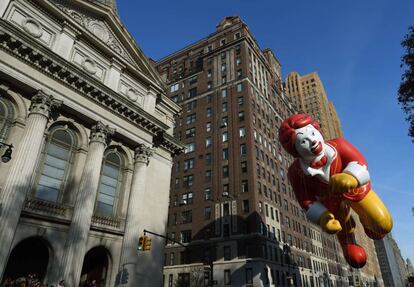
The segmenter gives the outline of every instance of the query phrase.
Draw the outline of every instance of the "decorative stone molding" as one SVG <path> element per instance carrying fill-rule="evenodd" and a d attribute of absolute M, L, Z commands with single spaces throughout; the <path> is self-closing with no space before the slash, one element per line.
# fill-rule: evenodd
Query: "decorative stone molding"
<path fill-rule="evenodd" d="M 121 224 L 121 221 L 117 219 L 110 217 L 98 215 L 93 215 L 92 220 L 92 224 L 105 227 L 120 228 Z"/>
<path fill-rule="evenodd" d="M 135 150 L 135 153 L 134 158 L 135 162 L 139 162 L 146 163 L 148 166 L 150 158 L 153 154 L 153 149 L 149 147 L 144 144 L 138 144 L 138 145 Z"/>
<path fill-rule="evenodd" d="M 97 66 L 96 62 L 92 59 L 88 57 L 85 57 L 82 62 L 82 66 L 86 72 L 87 72 L 92 75 L 96 74 L 97 70 Z"/>
<path fill-rule="evenodd" d="M 5 22 L 0 22 L 0 48 L 36 69 L 58 81 L 94 102 L 105 107 L 122 118 L 138 126 L 152 135 L 163 134 L 170 127 L 139 107 L 128 104 L 127 99 L 123 100 L 124 96 L 120 95 L 106 87 L 95 78 L 82 78 L 83 70 L 72 64 L 48 52 L 45 47 L 32 41 L 19 30 L 9 23 Z M 162 142 L 157 142 L 157 146 L 162 147 L 174 154 L 180 153 L 183 147 L 181 143 L 168 134 L 161 138 Z"/>
<path fill-rule="evenodd" d="M 67 207 L 61 204 L 57 203 L 49 202 L 34 198 L 27 198 L 25 203 L 24 210 L 30 212 L 40 213 L 55 216 L 60 216 L 65 217 L 66 215 Z"/>
<path fill-rule="evenodd" d="M 31 35 L 35 38 L 39 38 L 43 35 L 43 31 L 42 27 L 38 21 L 32 18 L 24 18 L 21 24 L 25 32 L 26 32 Z"/>
<path fill-rule="evenodd" d="M 116 129 L 111 128 L 107 125 L 105 125 L 101 122 L 99 121 L 91 128 L 90 141 L 91 142 L 100 142 L 106 145 L 110 137 L 114 134 L 115 130 Z"/>
<path fill-rule="evenodd" d="M 89 31 L 96 37 L 107 45 L 113 50 L 131 63 L 135 65 L 134 62 L 130 56 L 121 45 L 119 40 L 115 37 L 109 27 L 104 22 L 91 17 L 80 12 L 74 9 L 61 4 L 56 4 L 56 6 L 67 14 L 77 22 L 83 26 Z"/>
<path fill-rule="evenodd" d="M 51 113 L 56 108 L 60 107 L 63 102 L 61 100 L 57 100 L 55 99 L 50 95 L 45 94 L 43 91 L 38 91 L 38 93 L 32 97 L 31 101 L 31 105 L 29 109 L 29 115 L 34 113 L 41 114 L 50 119 Z"/>
<path fill-rule="evenodd" d="M 137 91 L 135 89 L 131 88 L 129 88 L 126 93 L 127 98 L 133 102 L 136 102 L 138 98 Z"/>

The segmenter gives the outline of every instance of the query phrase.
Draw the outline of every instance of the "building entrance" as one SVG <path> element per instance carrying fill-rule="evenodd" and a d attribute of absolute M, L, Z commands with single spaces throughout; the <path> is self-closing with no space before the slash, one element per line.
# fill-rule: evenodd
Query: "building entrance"
<path fill-rule="evenodd" d="M 95 247 L 88 251 L 85 257 L 82 269 L 81 281 L 80 286 L 87 286 L 89 284 L 94 282 L 97 286 L 106 286 L 106 281 L 108 269 L 109 261 L 109 254 L 106 248 L 102 247 Z"/>
<path fill-rule="evenodd" d="M 46 242 L 41 238 L 37 237 L 33 237 L 24 240 L 17 244 L 10 254 L 3 278 L 3 281 L 9 278 L 14 280 L 19 278 L 28 277 L 29 274 L 35 274 L 40 281 L 44 281 L 43 280 L 47 272 L 49 260 L 49 250 Z"/>

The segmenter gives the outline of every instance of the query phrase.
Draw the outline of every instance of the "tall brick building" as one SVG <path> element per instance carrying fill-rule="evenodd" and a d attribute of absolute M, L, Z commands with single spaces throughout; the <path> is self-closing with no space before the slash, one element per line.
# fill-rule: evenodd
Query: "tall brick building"
<path fill-rule="evenodd" d="M 282 120 L 297 111 L 293 103 L 283 94 L 280 63 L 271 50 L 261 49 L 245 23 L 238 17 L 226 17 L 218 24 L 213 34 L 158 61 L 156 67 L 169 86 L 169 97 L 184 109 L 174 129 L 175 136 L 186 144 L 186 152 L 175 159 L 172 175 L 168 227 L 168 236 L 181 243 L 167 242 L 164 272 L 165 280 L 164 286 L 173 286 L 178 283 L 182 286 L 201 286 L 208 283 L 211 270 L 218 285 L 247 286 L 282 286 L 329 286 L 347 286 L 347 271 L 338 255 L 338 246 L 334 237 L 321 232 L 320 227 L 309 224 L 297 202 L 286 177 L 287 169 L 293 159 L 280 147 L 277 138 L 277 130 Z"/>
<path fill-rule="evenodd" d="M 311 115 L 318 120 L 325 138 L 330 139 L 342 136 L 342 132 L 341 125 L 334 106 L 332 102 L 329 101 L 322 82 L 316 72 L 314 72 L 301 76 L 296 72 L 290 72 L 286 78 L 285 87 L 287 93 L 298 108 Z"/>

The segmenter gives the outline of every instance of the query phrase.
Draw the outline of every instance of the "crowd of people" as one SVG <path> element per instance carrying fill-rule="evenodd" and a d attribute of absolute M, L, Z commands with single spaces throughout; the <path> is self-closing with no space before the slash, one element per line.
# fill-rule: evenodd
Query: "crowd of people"
<path fill-rule="evenodd" d="M 64 280 L 58 281 L 60 282 L 56 285 L 52 284 L 42 283 L 40 279 L 38 278 L 36 274 L 29 274 L 25 277 L 20 277 L 16 279 L 12 279 L 11 277 L 7 277 L 4 281 L 1 287 L 56 287 L 64 287 L 65 285 Z"/>
<path fill-rule="evenodd" d="M 7 277 L 0 286 L 1 287 L 65 287 L 65 283 L 64 280 L 60 280 L 57 284 L 52 284 L 44 283 L 38 278 L 36 274 L 29 274 L 25 277 L 20 277 L 16 279 L 12 279 L 11 277 Z M 101 287 L 102 285 L 97 284 L 95 280 L 91 281 L 91 282 L 87 280 L 83 282 L 81 282 L 80 287 Z"/>

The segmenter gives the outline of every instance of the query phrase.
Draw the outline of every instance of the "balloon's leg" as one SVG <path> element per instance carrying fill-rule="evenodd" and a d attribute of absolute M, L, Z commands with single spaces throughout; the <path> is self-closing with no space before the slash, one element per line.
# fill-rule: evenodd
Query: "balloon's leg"
<path fill-rule="evenodd" d="M 382 239 L 385 235 L 391 231 L 393 224 L 391 216 L 389 212 L 381 200 L 375 192 L 372 189 L 363 199 L 357 202 L 349 202 L 349 204 L 353 210 L 357 213 L 362 224 L 368 237 L 372 239 L 377 240 Z"/>

